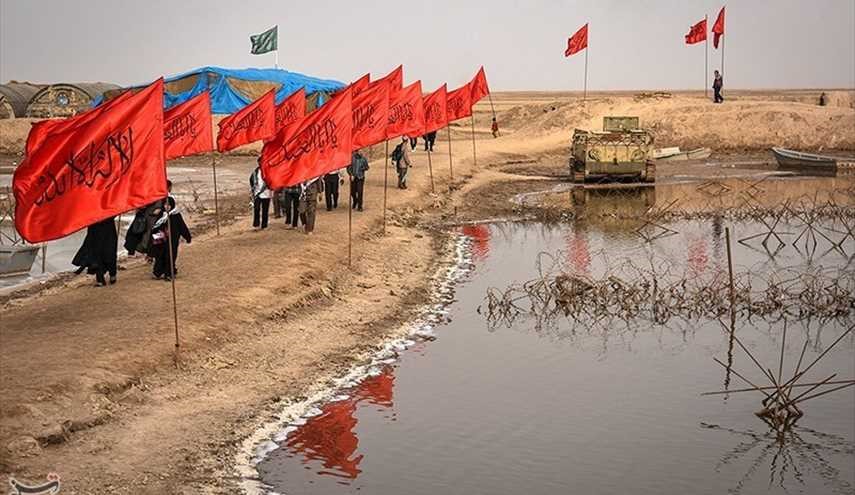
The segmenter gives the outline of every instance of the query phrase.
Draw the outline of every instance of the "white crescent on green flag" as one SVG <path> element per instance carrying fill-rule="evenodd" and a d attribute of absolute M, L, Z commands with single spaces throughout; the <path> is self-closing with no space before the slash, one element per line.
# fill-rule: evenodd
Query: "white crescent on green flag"
<path fill-rule="evenodd" d="M 250 36 L 251 44 L 251 54 L 263 54 L 272 51 L 278 50 L 278 25 L 260 34 Z"/>

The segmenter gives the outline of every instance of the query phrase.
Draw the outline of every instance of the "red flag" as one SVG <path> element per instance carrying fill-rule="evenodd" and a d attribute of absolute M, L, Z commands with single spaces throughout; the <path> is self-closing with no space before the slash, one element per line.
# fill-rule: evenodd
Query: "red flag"
<path fill-rule="evenodd" d="M 402 65 L 399 66 L 383 78 L 373 82 L 372 81 L 371 85 L 379 84 L 378 83 L 385 80 L 390 82 L 391 86 L 390 90 L 394 92 L 403 88 L 403 72 Z"/>
<path fill-rule="evenodd" d="M 471 104 L 473 105 L 482 99 L 482 98 L 490 93 L 483 65 L 470 83 L 471 93 Z"/>
<path fill-rule="evenodd" d="M 370 74 L 366 74 L 360 78 L 356 81 L 351 84 L 352 90 L 352 95 L 354 98 L 366 89 L 367 89 L 370 83 Z"/>
<path fill-rule="evenodd" d="M 714 35 L 713 42 L 714 48 L 717 49 L 718 47 L 720 38 L 724 35 L 725 31 L 725 7 L 722 7 L 713 26 L 711 31 Z"/>
<path fill-rule="evenodd" d="M 239 111 L 219 122 L 219 133 L 217 139 L 217 149 L 222 153 L 252 142 L 269 138 L 275 134 L 274 97 L 274 90 L 272 89 L 261 97 Z"/>
<path fill-rule="evenodd" d="M 50 134 L 29 141 L 30 151 L 14 173 L 13 188 L 16 201 L 15 226 L 23 238 L 32 243 L 44 242 L 65 236 L 82 228 L 123 212 L 143 206 L 166 196 L 166 178 L 163 142 L 163 80 L 160 79 L 145 89 L 112 105 L 105 105 L 81 116 L 64 120 L 52 125 Z"/>
<path fill-rule="evenodd" d="M 205 91 L 183 103 L 175 106 L 164 113 L 164 152 L 166 160 L 186 156 L 213 151 L 212 116 L 211 111 L 210 96 L 209 91 Z"/>
<path fill-rule="evenodd" d="M 261 157 L 261 166 L 263 178 L 270 189 L 277 189 L 294 185 L 344 167 L 351 162 L 352 142 L 352 100 L 351 89 L 347 88 L 339 93 L 323 106 L 283 129 L 264 145 Z"/>
<path fill-rule="evenodd" d="M 568 57 L 585 49 L 588 47 L 588 25 L 587 23 L 575 33 L 569 38 L 567 47 L 565 51 L 565 57 Z"/>
<path fill-rule="evenodd" d="M 447 85 L 443 84 L 439 89 L 424 98 L 425 127 L 424 132 L 427 133 L 435 131 L 444 127 L 448 124 L 447 105 Z"/>
<path fill-rule="evenodd" d="M 447 93 L 447 117 L 449 122 L 465 117 L 470 116 L 472 107 L 471 100 L 471 90 L 468 83 L 459 88 Z"/>
<path fill-rule="evenodd" d="M 425 124 L 424 111 L 421 87 L 422 82 L 418 81 L 390 95 L 389 113 L 388 124 L 386 130 L 386 135 L 389 139 L 401 136 L 418 136 L 423 134 Z"/>
<path fill-rule="evenodd" d="M 306 114 L 306 102 L 305 89 L 301 88 L 289 96 L 275 107 L 274 116 L 276 133 L 288 125 L 295 122 Z"/>
<path fill-rule="evenodd" d="M 693 44 L 701 42 L 707 39 L 706 31 L 707 27 L 707 23 L 706 18 L 696 24 L 690 28 L 689 32 L 685 36 L 685 40 L 686 44 Z"/>
<path fill-rule="evenodd" d="M 389 120 L 390 92 L 391 85 L 389 81 L 380 81 L 353 98 L 352 107 L 352 149 L 354 150 L 373 145 L 386 140 L 386 128 Z"/>

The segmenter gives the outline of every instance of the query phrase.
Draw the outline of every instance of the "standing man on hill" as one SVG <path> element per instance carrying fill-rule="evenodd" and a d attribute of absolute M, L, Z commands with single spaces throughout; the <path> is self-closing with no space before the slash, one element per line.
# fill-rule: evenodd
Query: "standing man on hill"
<path fill-rule="evenodd" d="M 719 71 L 715 69 L 714 74 L 714 80 L 713 84 L 714 96 L 714 103 L 723 103 L 724 99 L 721 93 L 723 86 L 723 78 Z"/>
<path fill-rule="evenodd" d="M 352 159 L 351 163 L 347 168 L 347 172 L 350 177 L 351 182 L 350 187 L 352 207 L 359 211 L 363 211 L 363 195 L 365 179 L 365 174 L 369 167 L 367 159 L 357 150 L 352 153 Z"/>

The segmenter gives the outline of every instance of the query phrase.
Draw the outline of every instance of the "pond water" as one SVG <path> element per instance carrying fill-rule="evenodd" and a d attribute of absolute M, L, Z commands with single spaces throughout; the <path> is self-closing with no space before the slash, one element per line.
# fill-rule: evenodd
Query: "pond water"
<path fill-rule="evenodd" d="M 729 338 L 717 321 L 672 318 L 665 326 L 643 321 L 598 324 L 561 318 L 547 324 L 525 315 L 505 325 L 491 325 L 479 311 L 489 287 L 501 288 L 537 277 L 537 253 L 548 253 L 566 269 L 597 276 L 625 258 L 639 264 L 669 262 L 695 278 L 728 269 L 722 221 L 687 221 L 668 225 L 677 233 L 646 243 L 630 230 L 583 223 L 548 226 L 532 222 L 466 226 L 474 269 L 457 287 L 447 321 L 435 328 L 436 341 L 420 341 L 336 401 L 321 406 L 316 415 L 295 422 L 281 442 L 257 467 L 271 493 L 294 494 L 501 494 L 824 493 L 854 493 L 855 476 L 855 391 L 851 388 L 803 403 L 805 415 L 782 443 L 756 415 L 762 397 L 756 392 L 701 397 L 701 392 L 722 390 L 726 372 L 712 358 L 727 359 Z M 843 242 L 841 250 L 801 252 L 788 245 L 771 257 L 762 249 L 734 242 L 758 231 L 757 224 L 727 224 L 733 231 L 736 272 L 818 267 L 838 269 L 838 276 L 853 277 L 854 239 Z M 815 358 L 853 323 L 851 315 L 845 321 L 790 321 L 784 356 L 784 376 L 790 376 L 807 339 L 806 363 Z M 783 327 L 756 320 L 739 322 L 738 337 L 761 363 L 777 370 Z M 855 376 L 855 341 L 851 332 L 810 371 L 808 381 L 818 381 L 835 372 L 844 380 Z M 738 348 L 734 353 L 733 368 L 759 382 L 760 372 Z M 731 375 L 731 388 L 746 386 Z"/>

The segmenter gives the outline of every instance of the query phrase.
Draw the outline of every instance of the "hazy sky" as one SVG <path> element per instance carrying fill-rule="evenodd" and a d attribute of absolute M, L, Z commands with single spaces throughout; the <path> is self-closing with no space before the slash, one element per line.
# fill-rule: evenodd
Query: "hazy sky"
<path fill-rule="evenodd" d="M 563 55 L 567 37 L 586 22 L 590 22 L 589 89 L 672 89 L 704 87 L 704 45 L 686 46 L 682 40 L 690 25 L 709 14 L 710 26 L 723 2 L 719 0 L 478 0 L 387 1 L 185 0 L 77 0 L 0 0 L 0 78 L 44 82 L 108 81 L 123 84 L 140 83 L 207 64 L 235 68 L 273 66 L 273 55 L 250 56 L 248 36 L 279 24 L 279 66 L 311 75 L 349 81 L 369 71 L 378 76 L 403 62 L 406 83 L 420 78 L 426 91 L 446 82 L 453 87 L 467 80 L 484 63 L 492 90 L 551 89 L 581 89 L 583 77 L 584 52 L 567 59 Z M 855 87 L 855 0 L 733 0 L 727 5 L 726 82 L 730 88 L 813 87 Z M 710 72 L 719 67 L 720 53 L 710 45 Z"/>

